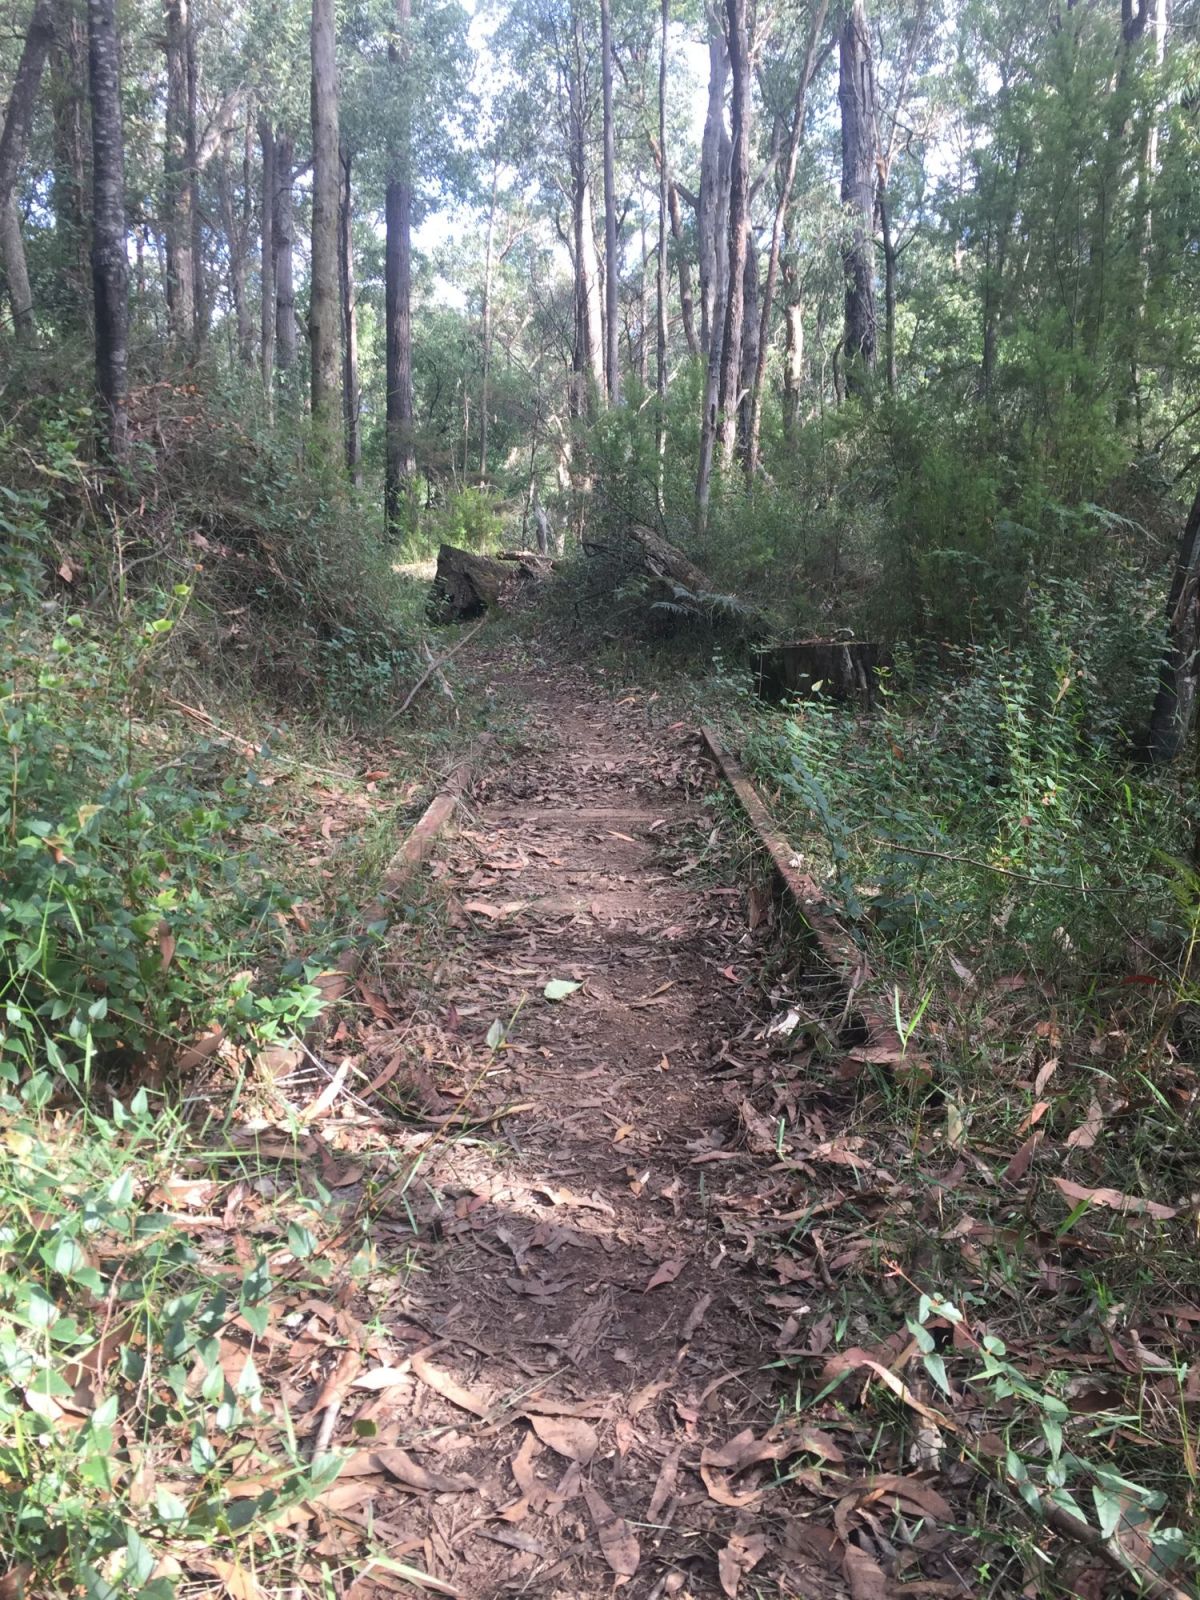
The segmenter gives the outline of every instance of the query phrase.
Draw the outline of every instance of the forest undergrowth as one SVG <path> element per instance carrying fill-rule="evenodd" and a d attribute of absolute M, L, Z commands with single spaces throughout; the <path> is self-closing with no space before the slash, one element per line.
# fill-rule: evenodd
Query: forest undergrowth
<path fill-rule="evenodd" d="M 376 907 L 383 870 L 475 726 L 470 706 L 422 705 L 398 724 L 394 706 L 424 668 L 424 590 L 392 572 L 395 556 L 357 530 L 344 500 L 301 463 L 301 439 L 254 433 L 229 405 L 207 410 L 193 388 L 157 384 L 142 393 L 132 432 L 155 438 L 157 470 L 112 491 L 81 447 L 88 416 L 55 404 L 2 440 L 12 474 L 0 490 L 1 725 L 6 761 L 0 916 L 0 1544 L 4 1595 L 169 1596 L 185 1571 L 174 1551 L 197 1551 L 218 1592 L 258 1597 L 297 1569 L 287 1510 L 331 1486 L 338 1464 L 266 1393 L 250 1345 L 328 1294 L 332 1276 L 353 1284 L 374 1270 L 361 1219 L 378 1187 L 403 1190 L 418 1169 L 373 1132 L 328 1116 L 335 1099 L 364 1085 L 359 1065 L 347 1083 L 358 1012 L 336 1018 L 351 951 L 371 959 L 388 921 L 414 919 L 408 943 L 417 959 L 422 914 L 405 904 Z M 361 1145 L 374 1149 L 364 1198 Z M 304 1582 L 334 1582 L 319 1560 Z"/>

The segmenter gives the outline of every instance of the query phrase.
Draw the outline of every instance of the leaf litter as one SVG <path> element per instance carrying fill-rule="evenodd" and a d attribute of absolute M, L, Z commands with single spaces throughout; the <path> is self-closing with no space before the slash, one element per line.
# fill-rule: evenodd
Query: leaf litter
<path fill-rule="evenodd" d="M 1097 1093 L 1064 1128 L 1058 1102 L 1070 1040 L 1046 1034 L 1056 1054 L 1032 1070 L 1007 1149 L 980 1148 L 969 1105 L 930 1123 L 915 1152 L 883 1118 L 869 1073 L 891 1068 L 887 1045 L 837 1040 L 847 992 L 834 974 L 781 968 L 762 901 L 710 881 L 736 859 L 713 845 L 705 769 L 686 726 L 665 729 L 642 695 L 616 707 L 580 675 L 503 662 L 503 678 L 528 706 L 528 748 L 487 773 L 474 799 L 475 825 L 437 868 L 433 898 L 471 912 L 389 945 L 343 1021 L 336 1066 L 315 1074 L 299 1107 L 315 1107 L 300 1138 L 270 1122 L 253 1135 L 256 1151 L 292 1170 L 346 1176 L 332 1217 L 296 1219 L 299 1272 L 275 1286 L 264 1330 L 232 1325 L 222 1343 L 226 1377 L 236 1388 L 248 1368 L 342 1464 L 334 1483 L 289 1501 L 287 1475 L 255 1483 L 253 1454 L 239 1468 L 248 1495 L 275 1497 L 281 1527 L 307 1527 L 311 1550 L 356 1579 L 353 1600 L 405 1586 L 458 1595 L 600 1595 L 636 1577 L 656 1593 L 852 1596 L 971 1594 L 980 1554 L 972 1523 L 1018 1519 L 1030 1497 L 1002 1442 L 1021 1417 L 978 1378 L 984 1342 L 1004 1333 L 1006 1369 L 1082 1416 L 1142 1414 L 1142 1430 L 1200 1407 L 1200 1389 L 1181 1353 L 1200 1333 L 1195 1293 L 1169 1295 L 1141 1330 L 1120 1321 L 1029 1334 L 1009 1315 L 991 1263 L 1005 1254 L 1051 1304 L 1063 1247 L 1089 1227 L 1192 1227 L 1186 1195 L 1126 1193 L 1083 1172 L 1122 1108 Z M 1087 1539 L 1038 1497 L 1039 1539 L 1057 1550 L 1068 1592 L 1114 1600 L 1132 1570 L 1149 1591 L 1184 1595 L 1137 1494 L 1097 1478 L 1080 1489 L 1094 1523 Z M 203 1234 L 211 1214 L 237 1252 L 264 1235 L 264 1197 L 242 1184 L 179 1175 L 171 1203 Z M 948 1280 L 975 1293 L 962 1321 L 917 1305 Z M 1044 998 L 1016 980 L 1001 992 L 1014 1009 Z M 371 1177 L 369 1241 L 354 1233 Z M 229 1591 L 249 1562 L 214 1575 Z M 1013 1590 L 1033 1581 L 1016 1556 Z M 1047 1167 L 1070 1156 L 1076 1177 Z M 987 985 L 973 959 L 969 988 Z"/>

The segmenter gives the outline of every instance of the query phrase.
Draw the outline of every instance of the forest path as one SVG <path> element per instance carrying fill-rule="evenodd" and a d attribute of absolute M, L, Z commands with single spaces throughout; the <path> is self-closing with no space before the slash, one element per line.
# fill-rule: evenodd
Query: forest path
<path fill-rule="evenodd" d="M 774 1432 L 782 1374 L 765 1370 L 817 1307 L 753 1267 L 754 1229 L 738 1222 L 761 1208 L 760 1190 L 788 1185 L 766 1171 L 774 1153 L 745 1124 L 747 1086 L 766 1053 L 753 1005 L 764 955 L 726 847 L 732 832 L 702 800 L 711 783 L 692 726 L 655 726 L 653 696 L 609 693 L 594 675 L 514 661 L 512 648 L 489 664 L 497 693 L 524 706 L 528 746 L 484 777 L 435 869 L 447 893 L 453 945 L 440 961 L 424 1002 L 438 1022 L 428 1054 L 444 1089 L 446 1068 L 487 1125 L 483 1136 L 438 1146 L 408 1197 L 420 1231 L 404 1296 L 383 1319 L 393 1359 L 412 1358 L 411 1379 L 371 1412 L 381 1439 L 418 1455 L 434 1492 L 384 1491 L 373 1502 L 374 1544 L 466 1600 L 508 1594 L 583 1600 L 625 1583 L 630 1596 L 753 1594 L 840 1595 L 845 1589 L 796 1542 L 797 1487 L 776 1482 L 799 1444 Z M 414 1236 L 400 1211 L 375 1242 L 395 1266 Z M 507 1043 L 491 1057 L 484 1042 L 495 1020 L 508 1027 Z M 543 991 L 555 979 L 580 986 L 554 1002 Z M 392 994 L 405 986 L 404 948 L 397 949 Z"/>

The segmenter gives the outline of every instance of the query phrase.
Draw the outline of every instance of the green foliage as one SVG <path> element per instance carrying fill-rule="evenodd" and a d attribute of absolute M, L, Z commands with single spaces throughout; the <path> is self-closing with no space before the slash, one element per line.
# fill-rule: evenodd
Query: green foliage
<path fill-rule="evenodd" d="M 498 497 L 487 489 L 465 487 L 450 492 L 443 502 L 420 514 L 417 534 L 410 544 L 411 551 L 433 556 L 442 542 L 477 552 L 485 552 L 499 545 L 504 526 Z"/>
<path fill-rule="evenodd" d="M 1173 785 L 1127 767 L 1122 758 L 1133 719 L 1149 704 L 1157 639 L 1137 618 L 1134 589 L 1124 588 L 1125 604 L 1096 605 L 1079 587 L 1061 582 L 1037 592 L 1027 638 L 1019 644 L 970 646 L 935 659 L 904 658 L 882 685 L 882 707 L 869 721 L 820 699 L 796 705 L 782 735 L 757 740 L 755 760 L 779 781 L 795 834 L 822 834 L 831 890 L 851 922 L 870 918 L 900 961 L 932 946 L 952 948 L 965 960 L 986 949 L 990 961 L 1034 962 L 1046 969 L 1120 964 L 1132 917 L 1157 946 L 1179 939 L 1179 916 L 1162 853 L 1181 849 L 1185 824 Z"/>
<path fill-rule="evenodd" d="M 234 1318 L 260 1336 L 268 1333 L 277 1284 L 261 1246 L 249 1261 L 236 1253 L 234 1234 L 207 1230 L 201 1247 L 192 1224 L 176 1213 L 190 1182 L 215 1190 L 220 1174 L 221 1129 L 212 1154 L 197 1155 L 196 1130 L 141 1089 L 128 1105 L 113 1100 L 109 1114 L 40 1114 L 53 1089 L 47 1073 L 37 1073 L 17 1092 L 0 1084 L 0 1219 L 0 1547 L 9 1563 L 28 1572 L 31 1595 L 170 1600 L 177 1590 L 170 1555 L 174 1543 L 202 1541 L 216 1560 L 236 1557 L 239 1541 L 261 1538 L 279 1512 L 328 1486 L 338 1472 L 339 1457 L 305 1458 L 288 1426 L 266 1431 L 269 1414 L 254 1353 L 230 1329 Z M 299 1259 L 331 1200 L 319 1185 L 311 1197 L 289 1194 L 275 1177 L 268 1186 L 281 1213 L 266 1228 Z M 266 1180 L 249 1154 L 238 1163 L 245 1178 Z M 193 1177 L 181 1180 L 178 1167 L 186 1151 Z M 271 1557 L 261 1548 L 254 1561 L 262 1572 Z M 319 1260 L 308 1265 L 309 1280 L 321 1277 Z"/>

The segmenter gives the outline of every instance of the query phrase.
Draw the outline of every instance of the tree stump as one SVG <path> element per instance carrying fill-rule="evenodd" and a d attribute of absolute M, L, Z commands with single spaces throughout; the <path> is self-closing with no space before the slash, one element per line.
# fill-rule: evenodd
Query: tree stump
<path fill-rule="evenodd" d="M 436 573 L 426 607 L 430 620 L 442 624 L 469 620 L 480 617 L 499 603 L 501 587 L 510 574 L 500 562 L 443 543 L 439 549 Z"/>
<path fill-rule="evenodd" d="M 757 652 L 755 662 L 756 690 L 762 698 L 777 702 L 791 696 L 810 698 L 825 694 L 840 701 L 856 701 L 867 711 L 874 705 L 877 669 L 885 664 L 877 645 L 867 641 L 848 639 L 844 640 L 804 640 L 763 647 Z"/>

